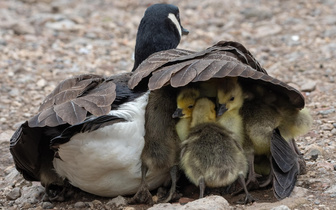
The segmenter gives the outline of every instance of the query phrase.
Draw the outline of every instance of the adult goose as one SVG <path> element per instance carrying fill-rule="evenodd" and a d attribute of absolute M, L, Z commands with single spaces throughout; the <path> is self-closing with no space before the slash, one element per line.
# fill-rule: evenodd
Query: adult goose
<path fill-rule="evenodd" d="M 221 78 L 232 77 L 238 77 L 238 82 L 242 85 L 244 90 L 260 86 L 267 90 L 271 91 L 274 97 L 282 97 L 293 110 L 299 110 L 304 108 L 305 103 L 304 98 L 300 92 L 294 88 L 267 74 L 250 52 L 240 43 L 220 41 L 213 46 L 199 52 L 195 52 L 179 49 L 173 49 L 156 53 L 151 56 L 142 63 L 135 71 L 128 83 L 130 89 L 136 89 L 147 85 L 152 94 L 162 95 L 155 98 L 163 98 L 169 94 L 176 99 L 176 92 L 179 92 L 182 87 L 210 87 L 221 82 Z M 297 175 L 305 169 L 299 167 L 300 161 L 304 163 L 304 161 L 295 147 L 295 143 L 292 139 L 285 141 L 275 126 L 272 138 L 267 140 L 271 142 L 267 149 L 270 151 L 271 155 L 272 175 L 274 194 L 279 200 L 289 196 L 295 184 Z M 171 150 L 167 150 L 168 146 L 163 146 L 162 142 L 167 145 L 174 141 L 172 137 L 167 138 L 167 133 L 173 133 L 166 130 L 174 130 L 174 123 L 171 115 L 167 115 L 155 120 L 145 122 L 146 131 L 150 129 L 158 131 L 151 141 L 148 141 L 148 145 L 152 144 L 152 150 L 148 149 L 143 151 L 145 159 L 146 165 L 150 165 L 158 162 L 163 159 L 163 151 L 167 156 Z M 176 104 L 167 104 L 167 100 L 153 100 L 152 107 L 165 107 L 166 110 L 176 110 Z M 254 176 L 253 160 L 250 164 L 249 173 Z M 151 167 L 156 168 L 166 166 L 167 162 Z M 251 149 L 253 155 L 253 147 L 250 143 L 247 149 Z M 145 145 L 147 142 L 146 137 L 152 133 L 145 133 Z M 248 182 L 253 181 L 254 177 L 249 177 Z M 162 111 L 156 113 L 161 115 Z M 176 114 L 173 111 L 169 114 Z M 151 111 L 146 109 L 146 113 Z M 212 89 L 209 95 L 212 95 Z M 175 108 L 167 106 L 175 106 Z"/>
<path fill-rule="evenodd" d="M 112 196 L 133 194 L 137 191 L 141 178 L 141 166 L 140 155 L 144 145 L 144 117 L 148 96 L 147 88 L 132 90 L 127 87 L 127 82 L 133 73 L 127 73 L 106 77 L 95 75 L 81 75 L 65 80 L 59 84 L 51 94 L 46 97 L 39 109 L 39 113 L 22 124 L 16 131 L 10 141 L 10 151 L 12 155 L 17 169 L 27 181 L 40 181 L 46 190 L 46 194 L 50 200 L 63 200 L 67 182 L 87 192 L 102 196 Z M 156 4 L 147 8 L 138 29 L 135 50 L 135 61 L 133 70 L 151 54 L 160 51 L 176 48 L 180 41 L 182 36 L 189 32 L 181 26 L 178 7 L 168 4 Z M 161 185 L 169 174 L 169 171 L 162 170 L 148 173 L 149 189 L 153 189 Z"/>

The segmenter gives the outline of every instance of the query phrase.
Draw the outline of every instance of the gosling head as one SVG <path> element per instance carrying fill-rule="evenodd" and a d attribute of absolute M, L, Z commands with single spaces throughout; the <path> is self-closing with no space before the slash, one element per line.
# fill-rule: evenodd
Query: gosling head
<path fill-rule="evenodd" d="M 173 113 L 172 117 L 175 118 L 190 118 L 192 114 L 196 100 L 200 97 L 200 93 L 199 90 L 192 88 L 185 88 L 181 90 L 177 97 L 177 108 L 175 112 Z"/>
<path fill-rule="evenodd" d="M 214 102 L 207 98 L 200 98 L 196 101 L 192 115 L 192 119 L 190 127 L 193 127 L 202 123 L 206 123 L 215 122 L 216 120 L 216 113 L 215 106 Z"/>
<path fill-rule="evenodd" d="M 222 116 L 225 112 L 233 110 L 238 110 L 242 107 L 244 100 L 243 92 L 242 89 L 237 80 L 238 78 L 236 77 L 232 77 L 234 78 L 224 78 L 222 82 L 218 87 L 217 96 L 218 105 L 217 112 L 217 116 Z"/>

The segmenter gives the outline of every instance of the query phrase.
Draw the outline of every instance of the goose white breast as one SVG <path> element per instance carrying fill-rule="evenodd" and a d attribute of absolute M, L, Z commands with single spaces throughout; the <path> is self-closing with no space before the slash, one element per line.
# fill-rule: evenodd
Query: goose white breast
<path fill-rule="evenodd" d="M 145 112 L 149 91 L 142 96 L 131 102 L 126 103 L 120 106 L 119 109 L 110 111 L 109 115 L 113 115 L 125 119 L 126 121 L 113 124 L 91 132 L 80 133 L 72 137 L 69 142 L 61 145 L 58 150 L 60 158 L 55 158 L 53 162 L 56 172 L 63 177 L 67 178 L 71 184 L 85 191 L 102 196 L 116 196 L 122 194 L 131 194 L 136 192 L 141 180 L 141 165 L 140 156 L 144 145 L 144 141 L 145 127 L 144 129 Z M 162 184 L 169 174 L 169 171 L 156 171 L 156 173 L 150 172 L 146 175 L 149 182 L 149 186 L 152 190 Z"/>

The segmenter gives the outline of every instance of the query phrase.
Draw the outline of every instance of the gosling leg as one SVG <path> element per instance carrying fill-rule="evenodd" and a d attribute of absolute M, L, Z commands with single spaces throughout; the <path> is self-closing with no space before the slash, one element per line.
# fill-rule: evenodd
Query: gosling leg
<path fill-rule="evenodd" d="M 175 192 L 176 188 L 177 178 L 178 167 L 179 166 L 175 165 L 171 168 L 170 172 L 171 180 L 172 184 L 171 182 L 171 187 L 167 198 L 162 201 L 164 203 L 165 203 L 169 202 L 172 198 Z"/>
<path fill-rule="evenodd" d="M 199 198 L 203 198 L 204 197 L 205 185 L 205 181 L 203 176 L 199 181 L 199 183 L 200 193 Z"/>

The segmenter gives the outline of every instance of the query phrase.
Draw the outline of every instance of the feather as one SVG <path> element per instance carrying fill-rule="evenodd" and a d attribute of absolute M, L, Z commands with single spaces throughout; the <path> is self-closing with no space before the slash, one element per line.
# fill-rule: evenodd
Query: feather
<path fill-rule="evenodd" d="M 53 127 L 58 125 L 67 123 L 73 125 L 83 122 L 88 114 L 88 112 L 96 116 L 100 116 L 106 114 L 111 110 L 111 106 L 116 97 L 116 85 L 113 81 L 113 78 L 107 79 L 97 75 L 79 75 L 79 76 L 64 80 L 56 87 L 52 93 L 48 95 L 42 104 L 39 109 L 40 113 L 39 113 L 28 121 L 30 127 L 39 127 L 48 126 Z"/>
<path fill-rule="evenodd" d="M 171 66 L 164 67 L 158 72 L 153 73 L 153 75 L 150 79 L 148 85 L 149 90 L 153 90 L 158 89 L 162 87 L 167 84 L 170 80 L 172 75 L 184 68 L 187 64 L 188 65 L 192 63 L 192 61 L 189 61 L 181 63 Z"/>
<path fill-rule="evenodd" d="M 273 191 L 276 198 L 280 200 L 285 198 L 286 197 L 290 196 L 290 195 L 293 190 L 294 189 L 297 178 L 298 173 L 298 169 L 294 168 L 287 173 L 282 173 L 280 168 L 278 167 L 273 158 L 272 163 L 272 168 L 274 173 L 273 184 Z"/>
<path fill-rule="evenodd" d="M 105 115 L 92 119 L 88 119 L 83 122 L 66 128 L 60 135 L 56 137 L 51 140 L 51 147 L 55 149 L 56 148 L 57 148 L 59 144 L 63 144 L 69 141 L 71 137 L 79 133 L 90 132 L 94 131 L 100 128 L 117 123 L 126 121 L 125 119 L 117 117 L 118 116 L 109 115 Z"/>
<path fill-rule="evenodd" d="M 297 156 L 292 149 L 286 140 L 280 135 L 279 131 L 273 131 L 273 134 L 271 142 L 271 153 L 276 165 L 278 165 L 279 169 L 284 173 L 288 173 L 293 167 L 297 166 Z"/>
<path fill-rule="evenodd" d="M 290 195 L 295 185 L 297 178 L 298 173 L 299 175 L 299 168 L 297 155 L 294 152 L 290 146 L 281 136 L 278 130 L 274 130 L 271 142 L 272 166 L 274 176 L 273 181 L 273 188 L 274 194 L 277 199 L 282 199 Z"/>

